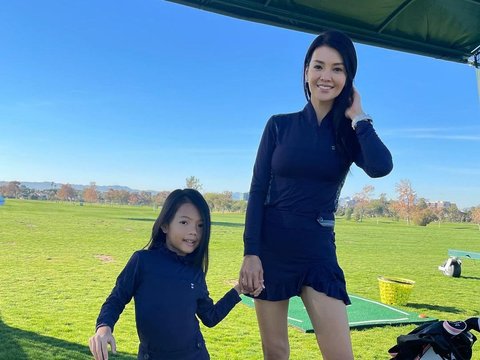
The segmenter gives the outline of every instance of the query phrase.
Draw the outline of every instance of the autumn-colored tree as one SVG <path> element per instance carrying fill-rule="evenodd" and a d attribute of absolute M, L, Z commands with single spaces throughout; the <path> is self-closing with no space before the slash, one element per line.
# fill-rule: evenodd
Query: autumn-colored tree
<path fill-rule="evenodd" d="M 143 191 L 139 193 L 135 192 L 136 193 L 130 193 L 129 200 L 128 198 L 128 203 L 131 205 L 150 205 L 152 202 L 152 198 L 151 193 Z"/>
<path fill-rule="evenodd" d="M 440 226 L 443 220 L 447 217 L 448 211 L 448 209 L 444 207 L 433 207 L 432 210 L 436 217 L 436 219 L 438 222 L 438 226 Z"/>
<path fill-rule="evenodd" d="M 71 201 L 75 199 L 76 195 L 75 191 L 71 185 L 69 184 L 63 184 L 59 190 L 57 191 L 56 196 L 59 200 L 66 201 Z"/>
<path fill-rule="evenodd" d="M 83 192 L 83 197 L 84 201 L 91 203 L 94 203 L 98 201 L 99 197 L 99 195 L 97 191 L 95 182 L 91 182 L 90 185 L 91 186 L 86 187 Z"/>
<path fill-rule="evenodd" d="M 112 204 L 128 204 L 129 202 L 130 196 L 130 192 L 129 192 L 125 190 L 116 190 L 111 188 L 106 192 L 105 192 L 103 196 L 104 196 L 105 202 Z"/>
<path fill-rule="evenodd" d="M 472 222 L 478 225 L 480 231 L 480 206 L 476 207 L 477 208 L 472 209 L 471 214 Z"/>
<path fill-rule="evenodd" d="M 373 193 L 374 189 L 374 186 L 370 185 L 365 185 L 367 186 L 364 186 L 361 192 L 357 193 L 354 195 L 355 205 L 355 210 L 358 215 L 358 219 L 359 221 L 363 221 L 363 216 L 364 218 L 365 211 L 370 201 L 370 198 Z"/>
<path fill-rule="evenodd" d="M 166 199 L 170 193 L 170 191 L 159 191 L 155 196 L 153 202 L 158 206 L 163 206 L 165 202 Z"/>
<path fill-rule="evenodd" d="M 7 183 L 7 185 L 3 186 L 3 188 L 2 192 L 5 197 L 12 198 L 18 198 L 21 192 L 20 182 L 18 181 L 12 181 Z"/>
<path fill-rule="evenodd" d="M 398 200 L 395 205 L 395 210 L 397 210 L 400 216 L 404 217 L 409 225 L 410 221 L 415 208 L 416 193 L 413 189 L 409 180 L 404 180 L 399 181 L 401 182 L 396 184 L 396 191 L 398 195 Z"/>
<path fill-rule="evenodd" d="M 194 176 L 189 176 L 191 177 L 186 178 L 186 188 L 189 188 L 194 189 L 200 191 L 204 188 L 203 187 L 199 179 Z"/>
<path fill-rule="evenodd" d="M 117 191 L 111 188 L 109 188 L 107 192 L 104 193 L 104 198 L 106 203 L 112 204 L 116 202 L 116 200 L 117 194 L 116 196 Z"/>
<path fill-rule="evenodd" d="M 391 217 L 397 221 L 400 219 L 400 210 L 399 201 L 395 200 L 391 200 L 388 205 L 388 211 Z"/>
<path fill-rule="evenodd" d="M 141 191 L 139 194 L 139 203 L 142 205 L 151 205 L 153 202 L 153 198 L 151 193 L 146 191 Z"/>
<path fill-rule="evenodd" d="M 139 193 L 130 193 L 128 201 L 129 206 L 130 205 L 140 205 L 140 198 Z"/>
<path fill-rule="evenodd" d="M 118 190 L 116 193 L 116 202 L 120 204 L 128 204 L 128 202 L 130 194 L 128 191 L 124 190 Z"/>

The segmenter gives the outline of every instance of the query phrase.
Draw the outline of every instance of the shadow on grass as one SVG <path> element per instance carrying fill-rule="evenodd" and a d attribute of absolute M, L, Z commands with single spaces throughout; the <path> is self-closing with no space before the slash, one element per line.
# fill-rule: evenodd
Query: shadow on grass
<path fill-rule="evenodd" d="M 2 346 L 0 350 L 0 359 L 7 359 L 12 355 L 11 359 L 15 359 L 24 360 L 28 359 L 22 348 L 18 343 L 14 334 L 11 327 L 4 324 L 0 316 L 0 337 Z"/>
<path fill-rule="evenodd" d="M 462 313 L 462 310 L 459 310 L 458 308 L 446 306 L 442 306 L 429 304 L 417 303 L 408 303 L 407 306 L 410 307 L 417 309 L 425 309 L 438 311 L 450 313 L 456 313 L 454 314 Z"/>
<path fill-rule="evenodd" d="M 211 223 L 211 224 L 217 226 L 234 227 L 244 227 L 244 225 L 243 223 L 239 223 L 223 222 L 216 221 Z"/>
<path fill-rule="evenodd" d="M 126 220 L 137 221 L 154 222 L 155 222 L 156 218 L 123 218 Z"/>
<path fill-rule="evenodd" d="M 66 359 L 89 359 L 93 358 L 87 345 L 83 346 L 78 344 L 55 338 L 38 334 L 34 332 L 24 330 L 8 326 L 2 321 L 0 316 L 0 359 L 5 360 L 28 360 L 33 359 L 32 354 L 42 353 L 42 359 L 57 359 L 61 358 Z M 117 353 L 108 357 L 117 360 L 135 360 L 138 358 L 133 355 Z"/>
<path fill-rule="evenodd" d="M 476 280 L 480 280 L 480 277 L 464 276 L 462 274 L 461 278 L 466 279 Z"/>

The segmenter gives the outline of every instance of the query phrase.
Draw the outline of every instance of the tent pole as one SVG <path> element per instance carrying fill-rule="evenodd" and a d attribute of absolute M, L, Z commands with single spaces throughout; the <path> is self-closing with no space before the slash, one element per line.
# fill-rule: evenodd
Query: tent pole
<path fill-rule="evenodd" d="M 477 84 L 478 90 L 479 102 L 480 104 L 480 69 L 478 66 L 476 69 Z"/>
<path fill-rule="evenodd" d="M 479 100 L 479 104 L 480 102 L 480 52 L 477 52 L 474 56 L 474 60 L 473 64 L 475 68 L 477 81 L 478 94 Z"/>
<path fill-rule="evenodd" d="M 480 68 L 477 67 L 476 70 L 477 84 L 478 90 L 479 102 L 480 104 Z"/>

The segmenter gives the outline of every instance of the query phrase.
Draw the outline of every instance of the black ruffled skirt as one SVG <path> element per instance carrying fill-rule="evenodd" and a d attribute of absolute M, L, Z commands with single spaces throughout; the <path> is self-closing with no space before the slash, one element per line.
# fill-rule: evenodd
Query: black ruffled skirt
<path fill-rule="evenodd" d="M 329 296 L 343 301 L 347 305 L 351 303 L 346 290 L 346 284 L 343 272 L 337 261 L 333 220 L 319 221 L 321 215 L 309 216 L 299 215 L 270 208 L 265 213 L 261 243 L 260 257 L 264 272 L 264 282 L 265 288 L 257 298 L 263 300 L 276 301 L 285 300 L 300 294 L 303 286 L 308 286 Z"/>

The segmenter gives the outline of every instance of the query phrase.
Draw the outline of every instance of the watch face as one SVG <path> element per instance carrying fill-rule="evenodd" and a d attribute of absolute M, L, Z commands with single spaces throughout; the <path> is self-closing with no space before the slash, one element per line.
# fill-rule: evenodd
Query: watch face
<path fill-rule="evenodd" d="M 362 113 L 354 117 L 354 118 L 352 121 L 352 128 L 355 129 L 357 125 L 358 122 L 363 121 L 367 121 L 371 123 L 373 122 L 370 115 Z"/>

